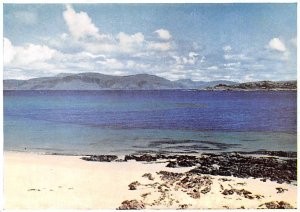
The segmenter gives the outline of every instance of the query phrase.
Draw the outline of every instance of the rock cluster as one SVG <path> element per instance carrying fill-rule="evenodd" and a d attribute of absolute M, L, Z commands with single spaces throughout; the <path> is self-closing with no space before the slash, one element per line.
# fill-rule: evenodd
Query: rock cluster
<path fill-rule="evenodd" d="M 136 155 L 126 155 L 124 159 L 125 161 L 129 160 L 144 161 L 149 162 L 156 161 L 157 159 L 157 157 L 155 156 L 153 156 L 149 154 L 144 154 L 140 156 Z"/>
<path fill-rule="evenodd" d="M 223 190 L 222 194 L 225 195 L 231 195 L 236 194 L 245 198 L 250 199 L 255 199 L 253 198 L 260 199 L 264 197 L 261 195 L 253 195 L 252 192 L 248 191 L 244 189 L 227 189 Z"/>
<path fill-rule="evenodd" d="M 153 177 L 151 173 L 145 173 L 142 177 L 148 178 L 149 180 L 153 180 L 156 178 Z"/>
<path fill-rule="evenodd" d="M 268 202 L 263 204 L 258 207 L 260 208 L 275 209 L 293 209 L 292 205 L 289 204 L 289 203 L 282 201 L 270 201 L 272 202 Z"/>
<path fill-rule="evenodd" d="M 138 210 L 145 209 L 145 205 L 142 201 L 134 200 L 126 200 L 124 201 L 120 204 L 122 205 L 117 208 L 119 210 Z"/>
<path fill-rule="evenodd" d="M 118 159 L 118 156 L 114 155 L 90 155 L 80 158 L 87 161 L 92 161 L 105 162 L 109 162 L 114 161 Z"/>
<path fill-rule="evenodd" d="M 251 177 L 268 179 L 272 181 L 276 181 L 279 183 L 295 181 L 297 180 L 297 159 L 292 159 L 280 160 L 276 158 L 270 157 L 260 157 L 244 156 L 240 154 L 235 153 L 223 154 L 217 155 L 211 154 L 197 159 L 196 164 L 198 164 L 196 168 L 191 170 L 190 172 L 195 173 L 207 174 L 225 176 L 233 176 L 241 178 L 247 178 Z"/>
<path fill-rule="evenodd" d="M 183 166 L 184 166 L 184 161 L 190 162 L 198 157 L 190 155 L 172 155 L 156 154 L 150 155 L 152 154 L 143 154 L 141 155 L 126 155 L 124 159 L 125 160 L 132 160 L 150 162 L 160 160 L 175 160 L 182 164 L 180 165 Z M 187 167 L 189 167 L 188 165 Z"/>
<path fill-rule="evenodd" d="M 128 185 L 130 191 L 131 190 L 136 190 L 139 185 L 142 185 L 137 181 L 135 181 L 133 182 Z"/>
<path fill-rule="evenodd" d="M 297 180 L 297 165 L 296 152 L 270 151 L 261 150 L 263 151 L 247 152 L 239 152 L 214 154 L 212 153 L 205 153 L 200 156 L 188 155 L 175 155 L 153 154 L 131 155 L 126 155 L 123 161 L 134 160 L 138 161 L 153 162 L 160 160 L 165 160 L 168 162 L 167 167 L 173 168 L 180 167 L 196 167 L 190 171 L 191 173 L 206 174 L 224 176 L 232 176 L 242 178 L 247 178 L 251 177 L 258 178 L 262 178 L 262 182 L 268 179 L 280 183 L 289 183 Z M 105 162 L 120 161 L 116 155 L 90 155 L 82 158 L 83 160 Z M 263 156 L 256 157 L 248 155 L 249 154 L 269 155 L 266 157 L 261 157 Z M 151 177 L 147 178 L 151 180 Z"/>
<path fill-rule="evenodd" d="M 261 150 L 257 150 L 259 151 L 246 152 L 242 152 L 240 151 L 235 153 L 246 154 L 263 155 L 276 156 L 280 157 L 295 158 L 297 157 L 297 152 L 285 151 L 273 151 Z"/>
<path fill-rule="evenodd" d="M 177 173 L 165 171 L 161 171 L 158 173 L 160 176 L 161 180 L 165 182 L 168 186 L 175 186 L 175 190 L 180 190 L 186 193 L 191 197 L 195 199 L 196 199 L 200 198 L 201 194 L 205 194 L 209 192 L 210 192 L 212 183 L 211 177 L 198 174 L 186 173 Z"/>
<path fill-rule="evenodd" d="M 283 192 L 288 191 L 288 189 L 280 188 L 282 187 L 278 187 L 276 189 L 278 194 L 279 193 L 285 193 Z"/>

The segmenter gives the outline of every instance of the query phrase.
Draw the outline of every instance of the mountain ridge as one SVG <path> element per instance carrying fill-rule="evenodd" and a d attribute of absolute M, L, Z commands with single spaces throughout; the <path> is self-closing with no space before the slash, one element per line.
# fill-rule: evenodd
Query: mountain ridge
<path fill-rule="evenodd" d="M 139 74 L 123 76 L 118 76 L 108 75 L 92 72 L 86 72 L 75 74 L 61 73 L 51 77 L 42 77 L 25 80 L 8 79 L 3 81 L 3 86 L 4 90 L 151 90 L 174 89 L 190 89 L 213 90 L 260 90 L 273 89 L 294 90 L 298 87 L 296 81 L 285 81 L 281 82 L 263 81 L 242 83 L 232 82 L 234 81 L 221 80 L 206 82 L 208 81 L 193 81 L 190 79 L 183 79 L 175 81 L 171 81 L 155 75 L 145 74 Z"/>

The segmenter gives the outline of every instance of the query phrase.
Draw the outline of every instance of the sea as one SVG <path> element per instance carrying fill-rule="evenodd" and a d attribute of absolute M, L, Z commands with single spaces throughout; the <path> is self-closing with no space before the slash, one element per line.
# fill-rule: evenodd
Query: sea
<path fill-rule="evenodd" d="M 77 155 L 94 154 L 115 154 L 119 155 L 137 153 L 182 153 L 189 154 L 209 152 L 254 151 L 258 150 L 291 151 L 297 151 L 297 91 L 210 91 L 188 90 L 112 90 L 108 91 L 4 91 L 4 151 L 22 151 L 55 154 Z"/>

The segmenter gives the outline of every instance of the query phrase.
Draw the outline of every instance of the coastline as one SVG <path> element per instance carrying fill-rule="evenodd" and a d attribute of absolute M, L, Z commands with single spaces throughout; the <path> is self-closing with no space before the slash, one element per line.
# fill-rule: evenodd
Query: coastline
<path fill-rule="evenodd" d="M 6 210 L 15 209 L 114 209 L 135 203 L 146 209 L 202 209 L 249 208 L 253 209 L 266 207 L 266 203 L 272 202 L 277 203 L 284 202 L 293 208 L 297 208 L 297 187 L 294 183 L 278 182 L 268 180 L 264 182 L 257 178 L 243 178 L 205 174 L 197 175 L 188 172 L 196 166 L 188 167 L 166 167 L 168 160 L 146 161 L 129 160 L 125 162 L 95 162 L 82 160 L 80 156 L 52 155 L 46 154 L 4 151 L 4 206 Z M 199 184 L 203 187 L 199 188 L 199 198 L 191 188 L 196 189 Z M 130 183 L 134 189 L 130 191 Z M 135 200 L 138 202 L 129 202 Z"/>

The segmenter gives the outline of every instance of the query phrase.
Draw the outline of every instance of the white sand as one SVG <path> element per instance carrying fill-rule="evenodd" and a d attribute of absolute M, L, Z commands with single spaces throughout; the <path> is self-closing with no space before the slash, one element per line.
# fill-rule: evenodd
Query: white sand
<path fill-rule="evenodd" d="M 128 185 L 132 182 L 137 180 L 143 184 L 161 182 L 156 172 L 163 170 L 175 172 L 185 172 L 191 168 L 178 168 L 174 169 L 165 167 L 166 163 L 147 164 L 135 161 L 123 162 L 113 162 L 109 163 L 85 161 L 76 156 L 41 155 L 29 153 L 4 152 L 4 205 L 5 209 L 114 209 L 121 205 L 124 200 L 130 200 L 135 199 L 149 202 L 158 197 L 160 195 L 153 189 L 146 186 L 142 186 L 137 190 L 132 191 L 128 189 Z M 180 192 L 170 191 L 173 197 L 181 203 L 185 203 L 190 204 L 188 208 L 222 208 L 227 205 L 230 208 L 238 208 L 242 206 L 246 208 L 257 208 L 260 204 L 270 201 L 285 201 L 296 207 L 296 201 L 297 187 L 289 184 L 278 184 L 270 181 L 262 182 L 257 179 L 245 179 L 231 178 L 232 181 L 221 182 L 218 177 L 213 177 L 213 184 L 211 192 L 201 196 L 201 199 L 192 199 L 186 193 Z M 225 196 L 220 193 L 220 183 L 226 188 L 232 186 L 239 189 L 243 188 L 257 194 L 264 195 L 266 198 L 250 200 L 233 195 L 229 196 Z M 146 208 L 177 208 L 179 203 L 171 206 L 161 205 L 152 207 L 147 204 Z M 152 173 L 155 178 L 154 182 L 140 176 L 146 173 Z M 288 189 L 285 193 L 278 194 L 275 187 L 280 187 Z M 140 195 L 151 191 L 151 195 L 144 199 Z M 237 185 L 238 182 L 245 182 L 245 186 Z"/>

